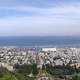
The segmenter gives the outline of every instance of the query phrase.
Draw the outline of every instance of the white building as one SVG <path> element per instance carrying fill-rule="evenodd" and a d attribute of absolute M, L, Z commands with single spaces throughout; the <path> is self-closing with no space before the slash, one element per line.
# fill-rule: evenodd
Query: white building
<path fill-rule="evenodd" d="M 56 51 L 56 48 L 42 48 L 42 51 L 47 52 L 52 51 L 52 52 Z"/>

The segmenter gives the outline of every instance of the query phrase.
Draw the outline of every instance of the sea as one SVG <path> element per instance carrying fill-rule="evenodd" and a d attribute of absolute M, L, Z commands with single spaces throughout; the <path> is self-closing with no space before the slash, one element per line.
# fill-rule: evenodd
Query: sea
<path fill-rule="evenodd" d="M 37 48 L 41 47 L 39 48 L 44 47 L 56 47 L 60 48 L 61 47 L 62 48 L 67 47 L 65 48 L 69 47 L 73 47 L 74 49 L 74 47 L 79 48 L 80 46 L 80 36 L 7 36 L 5 37 L 0 37 L 0 47 L 2 47 L 7 46 L 5 47 L 9 46 L 7 47 L 11 46 L 20 47 L 31 48 L 35 47 L 35 48 L 39 47 Z"/>

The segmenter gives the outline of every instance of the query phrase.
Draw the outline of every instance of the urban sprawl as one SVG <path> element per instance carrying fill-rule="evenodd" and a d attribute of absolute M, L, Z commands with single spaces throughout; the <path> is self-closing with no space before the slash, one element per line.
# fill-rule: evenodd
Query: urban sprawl
<path fill-rule="evenodd" d="M 41 49 L 33 48 L 12 48 L 2 47 L 4 48 L 0 48 L 0 66 L 1 66 L 8 69 L 9 71 L 13 71 L 14 69 L 14 65 L 17 64 L 21 65 L 26 64 L 37 64 L 37 65 L 38 68 L 42 68 L 42 66 L 48 64 L 52 64 L 53 66 L 58 65 L 63 65 L 63 64 L 65 65 L 70 64 L 70 66 L 76 66 L 78 69 L 80 66 L 80 48 L 39 48 Z"/>

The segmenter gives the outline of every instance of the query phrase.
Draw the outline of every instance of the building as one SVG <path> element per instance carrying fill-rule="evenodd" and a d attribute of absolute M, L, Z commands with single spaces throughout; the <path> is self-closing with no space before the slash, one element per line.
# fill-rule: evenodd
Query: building
<path fill-rule="evenodd" d="M 56 48 L 42 48 L 42 51 L 47 52 L 52 52 L 56 51 Z"/>

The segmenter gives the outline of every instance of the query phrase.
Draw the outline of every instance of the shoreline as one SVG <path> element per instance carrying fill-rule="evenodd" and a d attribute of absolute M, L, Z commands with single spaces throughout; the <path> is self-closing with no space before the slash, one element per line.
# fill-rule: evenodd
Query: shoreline
<path fill-rule="evenodd" d="M 80 46 L 0 46 L 0 48 L 80 48 Z"/>

